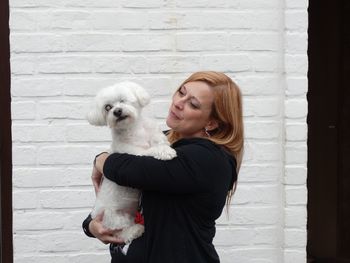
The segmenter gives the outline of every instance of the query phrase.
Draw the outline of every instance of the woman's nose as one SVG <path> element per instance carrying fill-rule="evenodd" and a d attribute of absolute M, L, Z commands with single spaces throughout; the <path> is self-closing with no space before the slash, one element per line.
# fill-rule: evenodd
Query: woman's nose
<path fill-rule="evenodd" d="M 174 99 L 174 103 L 175 107 L 179 109 L 183 109 L 184 104 L 184 100 L 183 100 L 180 98 L 176 99 Z"/>

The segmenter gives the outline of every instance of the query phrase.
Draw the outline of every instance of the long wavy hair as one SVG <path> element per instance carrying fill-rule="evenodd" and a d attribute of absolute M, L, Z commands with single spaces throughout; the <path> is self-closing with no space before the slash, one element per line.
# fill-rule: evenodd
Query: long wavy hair
<path fill-rule="evenodd" d="M 239 88 L 230 77 L 221 72 L 209 71 L 202 71 L 194 73 L 181 84 L 178 90 L 186 83 L 194 81 L 202 81 L 208 84 L 214 90 L 214 100 L 210 116 L 218 122 L 218 126 L 215 130 L 211 131 L 209 139 L 215 143 L 224 147 L 235 157 L 237 165 L 236 170 L 238 176 L 243 156 L 244 136 L 242 105 L 242 96 Z M 176 131 L 170 130 L 168 137 L 171 144 L 181 138 Z M 228 192 L 226 202 L 227 206 L 230 204 L 232 196 L 236 190 L 237 180 Z"/>

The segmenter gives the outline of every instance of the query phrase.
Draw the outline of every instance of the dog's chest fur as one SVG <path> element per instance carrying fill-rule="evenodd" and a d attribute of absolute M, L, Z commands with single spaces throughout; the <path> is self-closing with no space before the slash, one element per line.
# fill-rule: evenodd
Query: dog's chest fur
<path fill-rule="evenodd" d="M 113 141 L 112 144 L 112 152 L 126 153 L 135 155 L 139 155 L 145 150 L 150 148 L 152 144 L 151 138 L 153 134 L 147 129 L 147 125 L 140 124 L 136 126 L 131 129 L 121 130 L 115 131 L 117 130 L 112 130 Z"/>

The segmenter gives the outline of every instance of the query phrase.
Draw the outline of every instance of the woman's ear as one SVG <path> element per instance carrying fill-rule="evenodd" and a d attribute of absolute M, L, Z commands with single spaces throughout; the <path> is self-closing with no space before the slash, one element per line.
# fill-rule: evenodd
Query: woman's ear
<path fill-rule="evenodd" d="M 207 124 L 205 127 L 205 129 L 209 132 L 214 130 L 219 127 L 218 121 L 217 121 L 213 119 L 211 119 Z"/>

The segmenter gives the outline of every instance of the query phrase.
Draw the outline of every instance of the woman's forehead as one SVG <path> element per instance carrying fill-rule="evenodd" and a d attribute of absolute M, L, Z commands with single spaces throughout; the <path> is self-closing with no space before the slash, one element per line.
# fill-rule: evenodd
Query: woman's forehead
<path fill-rule="evenodd" d="M 194 81 L 192 82 L 188 82 L 183 85 L 184 89 L 186 89 L 187 93 L 198 100 L 202 103 L 207 103 L 211 104 L 213 101 L 214 97 L 214 93 L 212 89 L 206 82 L 200 81 Z"/>

